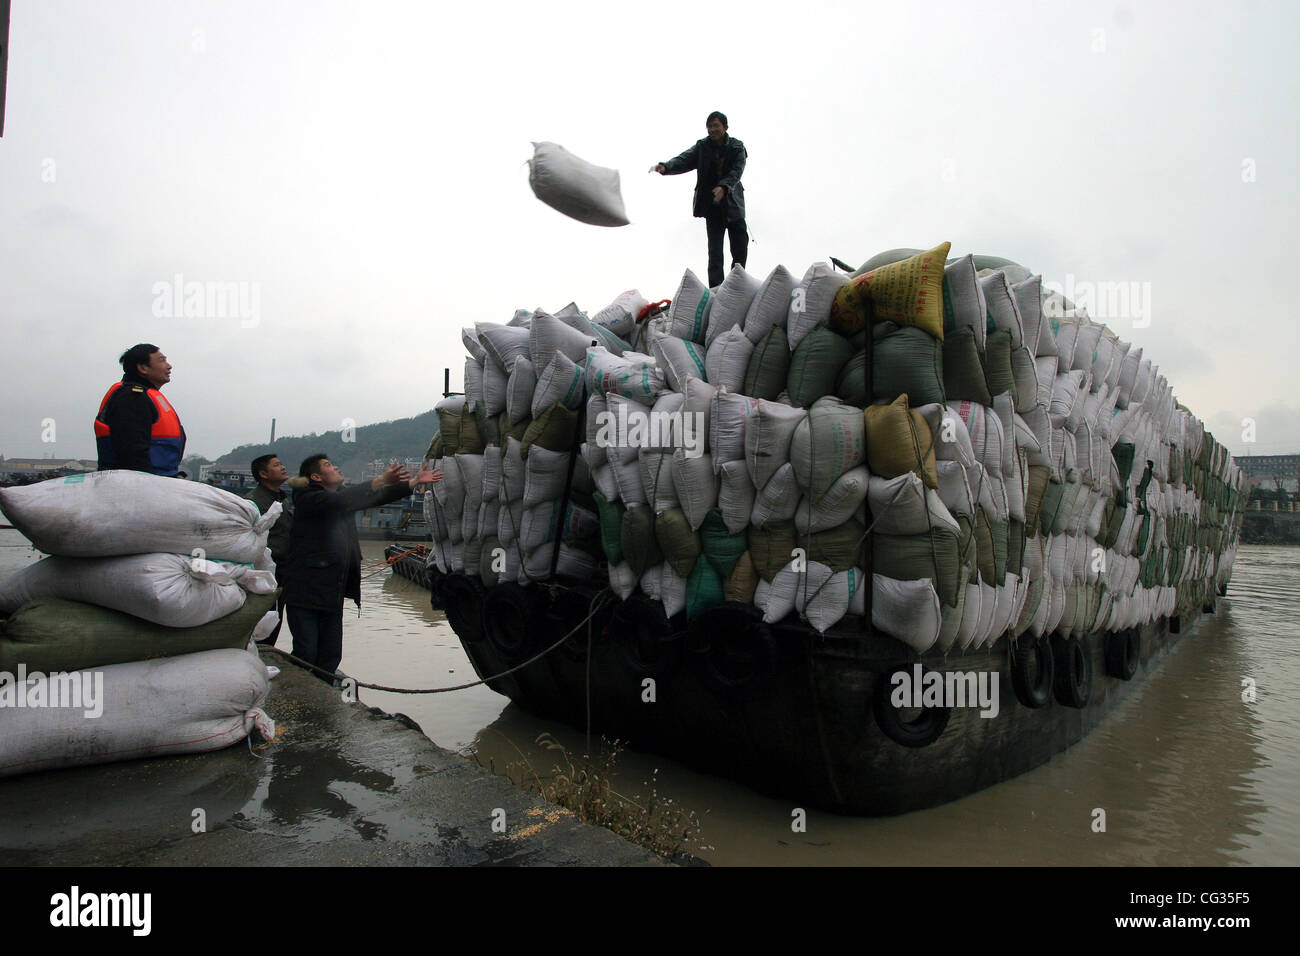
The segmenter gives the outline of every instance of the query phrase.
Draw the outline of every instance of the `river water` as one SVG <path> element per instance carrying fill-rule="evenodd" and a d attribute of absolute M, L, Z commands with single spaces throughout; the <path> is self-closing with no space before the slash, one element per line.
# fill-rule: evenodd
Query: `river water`
<path fill-rule="evenodd" d="M 650 786 L 703 818 L 698 855 L 716 865 L 987 865 L 1211 865 L 1238 864 L 1295 865 L 1300 861 L 1300 573 L 1294 548 L 1249 546 L 1240 550 L 1227 597 L 1219 599 L 1217 615 L 1203 617 L 1129 699 L 1081 742 L 1034 771 L 940 807 L 889 818 L 854 818 L 808 810 L 805 833 L 792 832 L 792 805 L 726 780 L 691 771 L 663 757 L 625 751 L 618 757 L 615 788 L 624 794 L 647 793 Z M 382 543 L 362 542 L 367 571 L 360 615 L 348 605 L 342 670 L 366 682 L 406 687 L 447 687 L 476 677 L 443 613 L 432 610 L 427 590 L 382 569 Z M 447 749 L 476 752 L 498 769 L 525 760 L 543 774 L 557 761 L 534 740 L 546 732 L 575 754 L 585 752 L 585 736 L 566 725 L 534 718 L 484 686 L 453 693 L 415 696 L 364 690 L 362 702 L 415 719 L 430 738 Z M 0 530 L 0 574 L 15 569 L 37 557 L 17 532 Z M 1106 832 L 1093 832 L 1095 808 L 1106 810 Z M 1254 680 L 1256 700 L 1243 703 L 1243 679 Z"/>

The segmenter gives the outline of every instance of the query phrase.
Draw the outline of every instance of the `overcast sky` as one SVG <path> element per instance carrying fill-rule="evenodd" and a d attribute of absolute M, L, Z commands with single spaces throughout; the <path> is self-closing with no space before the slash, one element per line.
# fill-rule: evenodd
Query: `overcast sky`
<path fill-rule="evenodd" d="M 13 0 L 5 134 L 0 140 L 0 321 L 5 332 L 0 453 L 11 456 L 95 457 L 91 419 L 127 345 L 157 343 L 176 368 L 166 390 L 189 434 L 188 452 L 213 457 L 269 433 L 300 434 L 415 415 L 439 400 L 444 365 L 459 389 L 465 360 L 458 329 L 476 321 L 507 321 L 517 307 L 557 309 L 572 299 L 591 313 L 631 286 L 653 299 L 672 297 L 685 267 L 706 274 L 705 226 L 690 216 L 693 176 L 659 177 L 646 171 L 703 136 L 705 115 L 719 108 L 750 153 L 744 177 L 752 236 L 749 270 L 763 276 L 780 262 L 796 274 L 832 255 L 856 264 L 885 249 L 952 242 L 954 251 L 1006 256 L 1058 283 L 1136 283 L 1150 294 L 1150 324 L 1125 316 L 1107 323 L 1157 361 L 1179 397 L 1237 454 L 1245 416 L 1258 420 L 1256 454 L 1300 452 L 1295 228 L 1300 219 L 1300 73 L 1293 64 L 1300 6 L 1293 3 L 787 3 L 505 4 Z M 524 163 L 541 139 L 620 172 L 631 226 L 607 230 L 570 221 L 533 198 Z M 243 283 L 256 318 L 160 316 L 155 289 L 181 281 Z"/>

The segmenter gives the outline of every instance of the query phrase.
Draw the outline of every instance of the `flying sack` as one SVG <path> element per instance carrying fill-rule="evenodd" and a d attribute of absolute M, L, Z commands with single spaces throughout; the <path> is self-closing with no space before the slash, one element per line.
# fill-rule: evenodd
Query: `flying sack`
<path fill-rule="evenodd" d="M 529 184 L 537 198 L 558 211 L 574 219 L 592 225 L 614 227 L 628 224 L 620 189 L 620 178 L 617 170 L 592 165 L 565 150 L 562 146 L 548 142 L 534 143 L 534 155 L 530 162 Z"/>

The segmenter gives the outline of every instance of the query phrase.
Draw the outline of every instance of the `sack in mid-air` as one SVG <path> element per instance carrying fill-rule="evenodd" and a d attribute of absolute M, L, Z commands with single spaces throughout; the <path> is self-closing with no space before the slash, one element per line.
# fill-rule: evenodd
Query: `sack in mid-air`
<path fill-rule="evenodd" d="M 579 221 L 593 225 L 613 227 L 628 224 L 620 189 L 620 178 L 617 170 L 592 165 L 570 153 L 557 143 L 534 143 L 535 155 L 529 162 L 530 169 L 529 182 L 536 197 L 558 211 Z"/>

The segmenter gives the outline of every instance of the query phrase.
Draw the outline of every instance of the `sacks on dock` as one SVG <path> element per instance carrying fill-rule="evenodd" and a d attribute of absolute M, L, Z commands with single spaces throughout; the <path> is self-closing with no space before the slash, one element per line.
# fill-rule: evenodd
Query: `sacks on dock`
<path fill-rule="evenodd" d="M 159 625 L 125 613 L 80 602 L 44 598 L 25 604 L 0 624 L 0 673 L 15 673 L 20 663 L 30 672 L 72 671 L 164 657 L 171 657 L 223 648 L 244 648 L 267 613 L 278 620 L 275 610 L 277 593 L 248 595 L 241 608 L 199 627 L 177 628 Z"/>
<path fill-rule="evenodd" d="M 44 598 L 57 598 L 108 607 L 168 627 L 198 627 L 234 612 L 244 605 L 246 593 L 270 594 L 276 586 L 273 572 L 255 570 L 250 567 L 165 553 L 102 558 L 48 557 L 0 580 L 0 611 L 12 613 L 25 604 Z"/>
<path fill-rule="evenodd" d="M 277 502 L 263 516 L 252 502 L 214 486 L 129 470 L 108 470 L 52 479 L 23 487 L 0 488 L 0 509 L 37 549 L 47 554 L 81 558 L 94 558 L 168 551 L 190 555 L 194 549 L 201 549 L 204 558 L 252 564 L 262 556 L 268 532 L 281 513 Z"/>
<path fill-rule="evenodd" d="M 255 729 L 268 740 L 275 735 L 274 723 L 261 708 L 269 691 L 267 669 L 257 656 L 241 649 L 219 649 L 154 660 L 119 664 L 43 679 L 48 693 L 61 684 L 70 695 L 78 682 L 82 690 L 78 704 L 87 704 L 86 688 L 96 699 L 93 707 L 4 707 L 4 720 L 0 720 L 0 778 L 58 768 L 221 749 L 242 740 Z M 22 684 L 0 685 L 0 694 L 22 694 L 31 701 L 31 688 L 42 679 L 30 678 Z"/>

